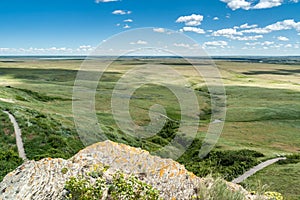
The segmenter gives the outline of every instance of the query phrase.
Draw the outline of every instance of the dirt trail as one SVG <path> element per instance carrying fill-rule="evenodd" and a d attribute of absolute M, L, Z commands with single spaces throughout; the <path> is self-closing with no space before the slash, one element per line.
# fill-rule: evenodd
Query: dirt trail
<path fill-rule="evenodd" d="M 19 154 L 19 157 L 23 159 L 23 160 L 27 160 L 27 159 L 24 148 L 23 142 L 21 137 L 22 133 L 21 135 L 21 129 L 20 129 L 18 124 L 16 120 L 13 115 L 6 111 L 2 111 L 5 113 L 9 116 L 10 119 L 13 124 L 16 138 L 16 142 Z"/>
<path fill-rule="evenodd" d="M 280 157 L 282 158 L 277 158 L 268 160 L 264 162 L 263 162 L 249 170 L 250 171 L 245 172 L 244 174 L 237 178 L 232 181 L 234 183 L 239 183 L 243 182 L 243 181 L 257 172 L 268 166 L 273 164 L 279 161 L 279 160 L 283 160 L 287 159 L 284 157 Z"/>

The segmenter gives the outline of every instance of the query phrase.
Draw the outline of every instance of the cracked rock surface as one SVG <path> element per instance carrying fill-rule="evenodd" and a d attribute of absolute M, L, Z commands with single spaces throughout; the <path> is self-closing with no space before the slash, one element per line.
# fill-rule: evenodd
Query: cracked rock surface
<path fill-rule="evenodd" d="M 68 160 L 47 158 L 39 161 L 27 161 L 15 170 L 7 175 L 0 184 L 0 200 L 13 200 L 17 199 L 28 200 L 52 200 L 63 199 L 64 189 L 65 183 L 70 177 L 75 176 L 83 175 L 90 171 L 94 165 L 100 164 L 110 166 L 108 173 L 112 174 L 118 171 L 121 171 L 126 174 L 131 174 L 135 175 L 144 182 L 151 185 L 159 191 L 162 198 L 167 199 L 176 199 L 180 200 L 187 199 L 191 199 L 195 194 L 197 185 L 202 179 L 187 171 L 184 166 L 170 159 L 165 159 L 155 156 L 150 155 L 149 152 L 122 144 L 115 143 L 110 141 L 106 141 L 95 144 L 84 149 Z M 228 185 L 234 190 L 242 189 L 239 185 L 232 184 Z"/>

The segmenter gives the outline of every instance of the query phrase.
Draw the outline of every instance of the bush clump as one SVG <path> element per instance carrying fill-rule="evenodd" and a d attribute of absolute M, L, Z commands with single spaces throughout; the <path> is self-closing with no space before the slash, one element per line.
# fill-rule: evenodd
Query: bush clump
<path fill-rule="evenodd" d="M 193 199 L 198 200 L 245 200 L 245 194 L 242 190 L 234 191 L 231 190 L 226 183 L 222 178 L 216 178 L 214 179 L 210 174 L 197 188 L 197 195 L 193 197 Z"/>
<path fill-rule="evenodd" d="M 284 164 L 296 164 L 300 162 L 300 154 L 293 154 L 286 156 L 286 159 L 285 160 L 281 160 L 276 163 L 283 165 Z"/>
<path fill-rule="evenodd" d="M 195 148 L 199 145 L 193 144 L 186 152 L 178 161 L 185 165 L 188 170 L 193 172 L 196 175 L 200 177 L 204 177 L 210 174 L 223 177 L 227 180 L 230 181 L 242 174 L 259 163 L 258 158 L 264 156 L 261 153 L 251 150 L 246 149 L 242 150 L 234 150 L 220 151 L 214 150 L 208 154 L 205 158 L 201 159 L 199 156 L 199 149 Z"/>
<path fill-rule="evenodd" d="M 126 199 L 135 200 L 160 200 L 159 191 L 155 190 L 152 186 L 145 183 L 140 180 L 134 176 L 127 176 L 120 172 L 116 172 L 116 173 L 112 175 L 112 180 L 107 180 L 103 175 L 107 168 L 103 167 L 101 170 L 97 169 L 89 173 L 84 177 L 72 177 L 66 182 L 65 189 L 68 191 L 65 198 L 67 200 L 96 200 L 100 199 L 119 200 L 128 200 Z"/>

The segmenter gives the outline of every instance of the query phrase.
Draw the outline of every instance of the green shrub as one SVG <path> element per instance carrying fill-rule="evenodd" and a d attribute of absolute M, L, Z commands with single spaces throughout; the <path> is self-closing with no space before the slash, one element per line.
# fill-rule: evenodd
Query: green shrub
<path fill-rule="evenodd" d="M 288 159 L 278 161 L 277 163 L 282 165 L 285 164 L 295 164 L 300 162 L 300 154 L 292 154 L 285 157 Z"/>
<path fill-rule="evenodd" d="M 18 166 L 22 164 L 23 160 L 19 158 L 16 143 L 13 126 L 7 114 L 6 114 L 1 111 L 3 109 L 0 109 L 0 182 L 1 182 L 5 175 L 10 172 L 17 168 Z"/>
<path fill-rule="evenodd" d="M 199 148 L 197 148 L 201 141 L 202 140 L 196 139 L 181 158 L 179 158 L 179 162 L 185 165 L 188 170 L 193 172 L 196 176 L 204 177 L 210 174 L 217 175 L 222 175 L 226 180 L 230 181 L 243 173 L 259 163 L 258 158 L 264 155 L 260 153 L 255 151 L 244 149 L 246 150 L 239 150 L 233 151 L 229 150 L 225 151 L 218 151 L 214 150 L 209 153 L 205 158 L 201 159 L 199 156 Z"/>
<path fill-rule="evenodd" d="M 15 169 L 24 162 L 23 161 L 20 157 L 19 159 L 18 153 L 15 150 L 11 149 L 4 149 L 0 148 L 0 182 L 3 180 L 4 176 Z"/>
<path fill-rule="evenodd" d="M 66 200 L 97 200 L 103 198 L 104 191 L 107 191 L 106 199 L 117 200 L 123 199 L 138 200 L 159 200 L 159 192 L 149 185 L 141 181 L 133 176 L 126 177 L 123 173 L 119 172 L 115 173 L 111 182 L 107 181 L 103 176 L 103 174 L 108 167 L 104 167 L 101 169 L 98 168 L 94 171 L 89 172 L 86 177 L 72 177 L 66 182 L 65 189 L 69 192 L 66 196 Z"/>
<path fill-rule="evenodd" d="M 58 158 L 62 158 L 67 159 L 77 153 L 83 146 L 76 132 L 75 128 L 70 128 L 66 127 L 59 121 L 53 118 L 51 115 L 42 113 L 38 111 L 18 106 L 14 106 L 8 109 L 15 117 L 18 122 L 20 127 L 22 131 L 22 137 L 27 157 L 29 159 L 39 160 L 46 157 Z"/>
<path fill-rule="evenodd" d="M 194 196 L 193 199 L 200 200 L 245 200 L 245 194 L 241 191 L 233 191 L 231 190 L 223 179 L 219 178 L 214 179 L 210 176 L 209 176 L 204 180 L 206 181 L 201 182 L 199 186 L 197 188 L 197 196 Z"/>
<path fill-rule="evenodd" d="M 153 187 L 145 183 L 144 183 L 135 177 L 131 176 L 127 178 L 125 178 L 124 174 L 123 174 L 119 172 L 114 175 L 112 185 L 110 185 L 109 189 L 109 193 L 113 199 L 117 200 L 122 199 L 143 200 L 154 200 L 159 199 L 159 193 L 157 190 L 153 189 Z"/>

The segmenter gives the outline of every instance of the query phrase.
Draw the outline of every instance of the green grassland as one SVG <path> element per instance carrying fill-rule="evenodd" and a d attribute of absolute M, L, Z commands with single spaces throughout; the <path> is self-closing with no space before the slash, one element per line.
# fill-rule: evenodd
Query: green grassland
<path fill-rule="evenodd" d="M 177 133 L 178 125 L 176 121 L 180 121 L 180 107 L 175 95 L 170 90 L 157 85 L 145 85 L 136 90 L 134 94 L 130 99 L 130 109 L 131 115 L 136 124 L 145 125 L 149 123 L 148 109 L 154 104 L 163 105 L 169 118 L 163 129 L 157 135 L 144 139 L 139 139 L 120 130 L 116 124 L 112 115 L 111 96 L 115 84 L 127 71 L 140 64 L 144 64 L 148 62 L 169 65 L 184 75 L 190 83 L 187 87 L 195 89 L 199 104 L 200 125 L 196 139 L 187 134 L 180 136 L 180 144 L 177 148 L 181 149 L 191 142 L 191 146 L 187 150 L 178 160 L 197 175 L 204 176 L 211 173 L 220 174 L 228 180 L 232 179 L 263 160 L 282 154 L 298 153 L 300 149 L 300 97 L 299 66 L 295 65 L 218 61 L 216 63 L 222 75 L 227 95 L 227 118 L 221 137 L 213 151 L 206 158 L 201 160 L 198 155 L 209 124 L 211 106 L 209 93 L 203 82 L 196 74 L 194 70 L 181 61 L 175 60 L 130 60 L 123 59 L 114 62 L 110 68 L 104 73 L 97 88 L 96 101 L 96 113 L 102 129 L 110 140 L 127 144 L 154 152 L 169 143 Z M 82 60 L 20 60 L 13 62 L 0 61 L 0 110 L 8 110 L 14 115 L 20 125 L 26 153 L 28 158 L 37 160 L 46 157 L 58 157 L 69 158 L 84 147 L 75 129 L 72 112 L 72 95 L 74 82 Z M 300 181 L 299 167 L 297 163 L 282 165 L 275 165 L 267 168 L 249 179 L 249 184 L 253 189 L 255 181 L 260 180 L 265 184 L 270 185 L 270 190 L 277 190 L 288 196 L 300 197 L 300 191 L 295 183 L 289 184 L 289 177 Z M 0 130 L 1 136 L 0 140 L 3 154 L 8 149 L 17 155 L 13 134 L 12 127 L 5 115 L 0 114 L 1 125 Z M 5 172 L 9 171 L 22 162 L 15 157 L 9 158 L 2 156 L 0 161 L 10 163 Z M 278 170 L 278 185 L 273 182 L 274 170 Z M 167 151 L 165 157 L 170 156 Z"/>

